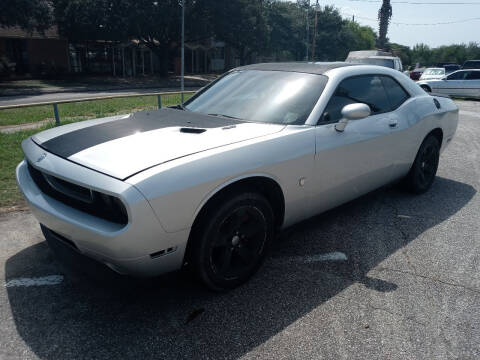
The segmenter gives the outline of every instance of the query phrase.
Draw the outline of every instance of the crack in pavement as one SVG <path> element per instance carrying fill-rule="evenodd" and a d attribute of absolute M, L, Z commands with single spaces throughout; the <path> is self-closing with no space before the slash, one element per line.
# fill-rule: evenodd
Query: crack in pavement
<path fill-rule="evenodd" d="M 394 272 L 401 273 L 412 276 L 421 278 L 435 282 L 438 282 L 443 284 L 452 286 L 456 287 L 460 287 L 475 293 L 480 294 L 480 289 L 473 288 L 468 286 L 450 281 L 445 281 L 438 278 L 428 276 L 408 271 L 398 269 L 394 269 L 386 267 L 378 267 L 380 268 L 374 270 L 373 272 L 380 271 L 378 272 L 385 271 L 389 271 Z"/>

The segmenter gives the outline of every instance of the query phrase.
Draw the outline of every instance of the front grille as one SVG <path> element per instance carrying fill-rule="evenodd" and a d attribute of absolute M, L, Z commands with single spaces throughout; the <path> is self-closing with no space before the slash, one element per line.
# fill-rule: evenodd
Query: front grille
<path fill-rule="evenodd" d="M 124 204 L 116 197 L 112 196 L 77 185 L 40 171 L 28 163 L 28 169 L 32 178 L 36 184 L 43 193 L 68 206 L 97 217 L 116 223 L 126 225 L 128 221 L 127 213 Z"/>

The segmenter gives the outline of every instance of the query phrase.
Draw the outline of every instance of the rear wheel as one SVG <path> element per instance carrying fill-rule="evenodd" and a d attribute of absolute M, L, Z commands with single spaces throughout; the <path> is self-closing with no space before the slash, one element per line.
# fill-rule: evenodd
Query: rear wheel
<path fill-rule="evenodd" d="M 405 179 L 405 183 L 409 191 L 418 194 L 422 194 L 429 190 L 433 183 L 435 178 L 439 162 L 440 148 L 440 142 L 435 136 L 429 135 L 422 143 L 409 173 Z"/>
<path fill-rule="evenodd" d="M 233 288 L 247 281 L 259 268 L 264 258 L 274 233 L 274 215 L 270 204 L 262 195 L 248 192 L 231 196 L 227 199 L 212 206 L 203 217 L 203 224 L 197 234 L 192 255 L 194 261 L 196 273 L 211 290 L 221 291 Z"/>

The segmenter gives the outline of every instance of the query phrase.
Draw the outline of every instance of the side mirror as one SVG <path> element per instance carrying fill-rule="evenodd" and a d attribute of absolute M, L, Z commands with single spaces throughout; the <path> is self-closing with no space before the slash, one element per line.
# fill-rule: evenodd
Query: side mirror
<path fill-rule="evenodd" d="M 369 106 L 365 104 L 361 103 L 356 103 L 347 105 L 342 109 L 341 113 L 343 117 L 335 126 L 335 129 L 340 132 L 343 132 L 349 120 L 359 120 L 367 117 L 371 115 L 371 111 Z"/>

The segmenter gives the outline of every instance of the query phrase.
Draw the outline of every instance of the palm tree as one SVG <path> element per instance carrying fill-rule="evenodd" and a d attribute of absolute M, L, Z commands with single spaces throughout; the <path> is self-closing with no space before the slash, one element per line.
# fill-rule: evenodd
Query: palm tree
<path fill-rule="evenodd" d="M 382 5 L 378 13 L 379 25 L 379 30 L 378 47 L 382 50 L 386 48 L 387 42 L 387 35 L 389 23 L 392 16 L 392 7 L 389 0 L 383 0 Z"/>

